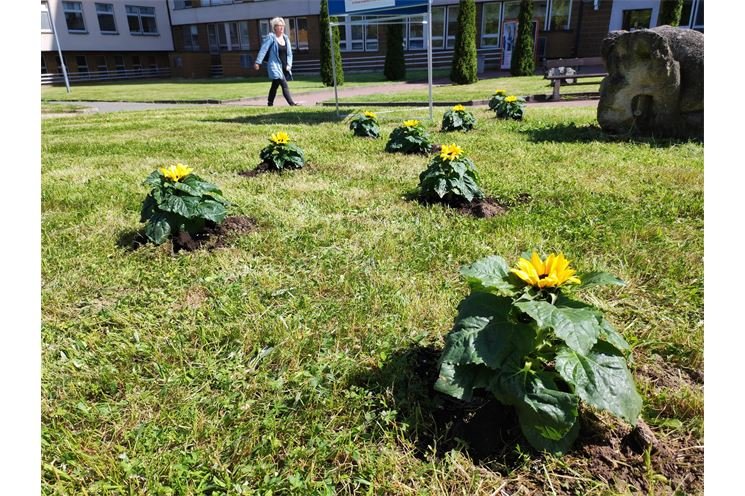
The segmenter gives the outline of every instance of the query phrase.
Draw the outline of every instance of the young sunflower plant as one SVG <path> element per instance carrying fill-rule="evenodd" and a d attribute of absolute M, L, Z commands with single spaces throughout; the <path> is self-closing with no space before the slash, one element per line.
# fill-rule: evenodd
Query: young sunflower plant
<path fill-rule="evenodd" d="M 372 112 L 366 111 L 360 114 L 351 121 L 349 126 L 355 136 L 376 138 L 380 137 L 380 129 L 376 114 Z"/>
<path fill-rule="evenodd" d="M 433 157 L 426 169 L 420 173 L 419 194 L 420 199 L 426 202 L 440 202 L 452 205 L 460 205 L 469 203 L 476 199 L 481 199 L 484 195 L 478 184 L 479 177 L 472 160 L 465 155 L 461 147 L 455 144 L 443 144 L 439 154 Z"/>
<path fill-rule="evenodd" d="M 393 130 L 386 145 L 385 151 L 393 153 L 398 152 L 407 154 L 416 153 L 429 154 L 432 147 L 432 139 L 419 120 L 405 120 L 402 124 Z"/>
<path fill-rule="evenodd" d="M 501 403 L 515 407 L 523 435 L 534 448 L 556 454 L 566 453 L 579 433 L 579 402 L 606 411 L 635 426 L 643 404 L 627 365 L 631 352 L 629 345 L 597 308 L 569 296 L 575 290 L 601 284 L 623 285 L 622 280 L 603 272 L 593 272 L 577 275 L 563 254 L 551 254 L 543 258 L 535 252 L 524 254 L 512 269 L 500 256 L 489 256 L 461 269 L 471 289 L 470 295 L 460 303 L 454 327 L 447 336 L 439 364 L 440 370 L 434 389 L 462 400 L 469 401 L 476 390 L 487 390 Z"/>
<path fill-rule="evenodd" d="M 226 216 L 226 208 L 229 204 L 223 197 L 219 188 L 192 173 L 192 168 L 179 164 L 154 170 L 143 183 L 151 188 L 142 205 L 140 222 L 146 223 L 145 230 L 146 237 L 155 244 L 161 244 L 169 238 L 183 231 L 193 235 L 202 231 L 208 223 L 220 224 Z"/>
<path fill-rule="evenodd" d="M 496 113 L 496 117 L 503 119 L 523 120 L 525 99 L 514 95 L 508 95 L 502 99 L 499 103 L 497 103 L 493 109 Z"/>
<path fill-rule="evenodd" d="M 488 104 L 489 110 L 495 111 L 500 103 L 504 100 L 507 95 L 506 90 L 502 89 L 497 89 L 492 95 L 489 100 Z"/>
<path fill-rule="evenodd" d="M 460 104 L 454 106 L 443 115 L 441 127 L 443 132 L 458 131 L 468 131 L 473 129 L 476 123 L 476 119 L 471 112 L 465 110 L 464 106 Z"/>
<path fill-rule="evenodd" d="M 285 132 L 278 132 L 270 136 L 270 144 L 260 151 L 260 157 L 263 163 L 270 169 L 280 171 L 287 169 L 301 169 L 305 164 L 305 159 L 303 150 L 290 142 L 289 135 Z"/>

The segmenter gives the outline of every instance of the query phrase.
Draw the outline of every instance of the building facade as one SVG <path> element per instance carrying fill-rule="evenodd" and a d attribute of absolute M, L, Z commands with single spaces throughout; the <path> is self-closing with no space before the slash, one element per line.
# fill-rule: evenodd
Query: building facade
<path fill-rule="evenodd" d="M 84 0 L 72 1 L 46 0 L 41 2 L 41 65 L 42 83 L 62 82 L 63 76 L 57 41 L 62 49 L 65 65 L 71 81 L 90 81 L 152 76 L 164 77 L 170 75 L 170 55 L 174 49 L 168 6 L 165 0 Z"/>
<path fill-rule="evenodd" d="M 87 63 L 82 67 L 90 73 L 92 67 L 127 68 L 169 67 L 171 76 L 192 78 L 256 75 L 253 66 L 262 38 L 271 31 L 270 18 L 284 17 L 293 49 L 295 73 L 318 73 L 320 69 L 320 45 L 325 33 L 320 32 L 320 0 L 124 0 L 64 2 L 49 0 L 50 13 L 54 15 L 59 34 L 66 34 L 60 41 L 72 72 L 79 68 L 78 59 Z M 535 57 L 538 63 L 544 59 L 599 56 L 602 39 L 612 30 L 651 27 L 657 26 L 660 0 L 534 0 Z M 476 0 L 477 48 L 481 67 L 485 69 L 505 69 L 509 67 L 517 31 L 519 0 Z M 386 26 L 363 16 L 350 16 L 339 28 L 340 44 L 345 71 L 382 71 L 386 49 Z M 450 67 L 457 30 L 458 0 L 432 0 L 432 36 L 433 66 Z M 410 68 L 425 68 L 427 60 L 425 24 L 422 16 L 412 16 L 403 20 L 406 64 Z M 686 0 L 681 26 L 703 31 L 703 0 Z M 55 72 L 54 53 L 42 50 L 42 71 Z M 149 31 L 151 22 L 157 25 L 157 35 Z M 42 2 L 42 30 L 44 34 L 44 5 L 48 2 Z M 111 36 L 112 23 L 119 36 Z M 88 51 L 91 42 L 97 49 Z"/>

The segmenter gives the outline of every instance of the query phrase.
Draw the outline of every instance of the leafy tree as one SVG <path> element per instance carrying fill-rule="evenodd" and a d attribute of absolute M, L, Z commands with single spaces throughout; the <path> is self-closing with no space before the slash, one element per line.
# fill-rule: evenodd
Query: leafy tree
<path fill-rule="evenodd" d="M 662 25 L 679 26 L 680 24 L 683 7 L 683 0 L 662 0 L 660 3 L 660 9 L 658 25 Z"/>
<path fill-rule="evenodd" d="M 386 79 L 394 81 L 405 79 L 406 75 L 403 42 L 403 24 L 392 24 L 387 27 L 387 45 L 384 72 Z"/>
<path fill-rule="evenodd" d="M 470 84 L 478 81 L 477 70 L 476 29 L 476 17 L 475 0 L 460 0 L 457 22 L 458 28 L 455 40 L 455 45 L 450 76 L 451 81 L 457 84 Z"/>
<path fill-rule="evenodd" d="M 321 62 L 321 75 L 322 81 L 325 86 L 333 86 L 334 82 L 333 74 L 332 53 L 335 61 L 336 71 L 336 80 L 338 86 L 344 84 L 344 76 L 340 51 L 338 27 L 333 26 L 333 47 L 331 47 L 329 37 L 329 23 L 336 22 L 336 18 L 329 18 L 328 5 L 328 0 L 321 0 L 320 20 L 321 48 L 320 54 Z"/>
<path fill-rule="evenodd" d="M 512 56 L 510 73 L 514 76 L 529 76 L 533 75 L 535 70 L 534 51 L 533 11 L 533 2 L 530 0 L 521 0 L 518 18 L 518 28 L 516 44 Z"/>

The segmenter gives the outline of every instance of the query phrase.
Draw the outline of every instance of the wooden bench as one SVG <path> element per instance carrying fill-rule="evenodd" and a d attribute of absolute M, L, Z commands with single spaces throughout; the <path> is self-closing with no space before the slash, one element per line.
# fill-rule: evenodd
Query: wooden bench
<path fill-rule="evenodd" d="M 562 82 L 569 85 L 568 80 L 573 80 L 574 82 L 578 79 L 601 77 L 607 76 L 608 72 L 581 72 L 581 67 L 605 66 L 602 57 L 589 57 L 585 58 L 553 59 L 544 61 L 544 69 L 547 71 L 543 78 L 553 82 L 553 89 L 552 100 L 560 100 L 560 89 Z M 568 67 L 577 71 L 573 74 L 561 74 L 549 75 L 548 72 L 552 68 Z"/>

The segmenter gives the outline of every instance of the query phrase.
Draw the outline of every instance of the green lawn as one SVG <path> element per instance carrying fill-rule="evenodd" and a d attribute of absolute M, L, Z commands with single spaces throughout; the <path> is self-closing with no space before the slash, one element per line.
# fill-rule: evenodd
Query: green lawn
<path fill-rule="evenodd" d="M 524 96 L 531 95 L 551 95 L 553 91 L 552 85 L 541 76 L 529 76 L 525 77 L 505 77 L 484 79 L 470 85 L 441 84 L 433 87 L 433 101 L 446 102 L 465 102 L 475 100 L 488 100 L 496 89 L 503 89 L 512 94 Z M 424 102 L 428 101 L 428 89 L 418 90 L 401 91 L 394 93 L 371 95 L 364 95 L 352 97 L 340 98 L 340 102 Z M 562 86 L 561 91 L 562 95 L 591 92 L 598 92 L 602 78 L 587 78 L 576 84 Z"/>
<path fill-rule="evenodd" d="M 435 134 L 436 142 L 457 142 L 475 162 L 487 194 L 510 201 L 527 192 L 533 201 L 515 204 L 505 216 L 477 220 L 439 206 L 425 207 L 409 199 L 427 159 L 384 153 L 385 140 L 353 139 L 346 123 L 337 122 L 329 109 L 206 108 L 87 115 L 42 121 L 42 494 L 499 494 L 500 488 L 524 494 L 698 493 L 702 492 L 702 456 L 692 460 L 703 440 L 703 367 L 703 145 L 695 142 L 611 139 L 597 128 L 594 108 L 528 109 L 525 122 L 499 122 L 486 110 L 477 109 L 478 128 L 469 134 Z M 581 450 L 559 459 L 532 453 L 525 445 L 504 445 L 505 457 L 478 462 L 435 415 L 444 400 L 430 392 L 434 362 L 420 361 L 427 349 L 440 350 L 467 289 L 458 267 L 494 253 L 514 262 L 523 250 L 563 251 L 579 270 L 605 270 L 627 280 L 627 287 L 593 289 L 580 297 L 600 307 L 634 347 L 634 375 L 645 402 L 642 416 L 662 442 L 685 447 L 677 463 L 694 481 L 663 477 L 658 453 L 637 456 L 648 487 L 609 487 L 606 478 L 589 470 Z M 128 250 L 147 190 L 141 183 L 153 169 L 180 161 L 201 176 L 219 185 L 232 204 L 231 213 L 256 218 L 258 229 L 215 251 L 171 254 L 167 246 Z M 270 134 L 283 129 L 305 150 L 309 165 L 300 171 L 245 178 L 237 173 L 255 167 Z M 425 115 L 381 113 L 383 137 L 403 118 Z M 618 429 L 619 422 L 601 415 L 603 429 Z"/>
<path fill-rule="evenodd" d="M 121 81 L 102 83 L 72 84 L 69 95 L 64 86 L 42 86 L 42 101 L 124 101 L 145 102 L 162 100 L 185 101 L 216 100 L 220 101 L 265 96 L 269 87 L 269 82 L 265 76 L 246 78 L 197 79 L 184 79 Z M 321 82 L 320 76 L 298 75 L 290 84 L 291 90 L 295 93 L 328 89 Z M 354 87 L 387 84 L 380 73 L 347 74 L 344 87 Z M 411 71 L 408 79 L 426 81 L 426 71 Z M 434 73 L 440 78 L 447 75 L 440 70 Z"/>

